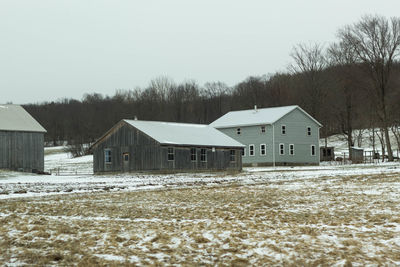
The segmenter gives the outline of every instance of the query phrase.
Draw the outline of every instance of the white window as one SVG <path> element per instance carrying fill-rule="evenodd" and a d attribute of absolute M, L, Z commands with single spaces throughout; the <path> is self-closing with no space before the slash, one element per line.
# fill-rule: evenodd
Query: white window
<path fill-rule="evenodd" d="M 286 133 L 286 125 L 281 125 L 281 132 L 284 136 Z"/>
<path fill-rule="evenodd" d="M 265 133 L 266 131 L 266 127 L 265 126 L 261 126 L 261 133 Z"/>
<path fill-rule="evenodd" d="M 260 154 L 261 156 L 265 156 L 266 154 L 266 144 L 261 144 L 260 147 Z"/>
<path fill-rule="evenodd" d="M 246 156 L 246 148 L 242 148 L 242 157 Z"/>
<path fill-rule="evenodd" d="M 191 161 L 197 161 L 197 149 L 195 148 L 191 148 L 190 152 L 191 150 Z"/>
<path fill-rule="evenodd" d="M 311 136 L 311 127 L 308 126 L 307 129 L 307 135 L 310 136 Z"/>
<path fill-rule="evenodd" d="M 230 150 L 230 160 L 231 162 L 235 162 L 236 160 L 236 155 L 235 150 Z"/>
<path fill-rule="evenodd" d="M 255 154 L 255 148 L 254 144 L 250 144 L 252 145 L 249 145 L 249 156 L 254 156 Z"/>
<path fill-rule="evenodd" d="M 311 145 L 311 156 L 315 156 L 316 154 L 316 152 L 315 145 Z"/>
<path fill-rule="evenodd" d="M 207 158 L 206 149 L 203 148 L 202 150 L 201 148 L 200 159 L 202 162 L 207 162 Z"/>
<path fill-rule="evenodd" d="M 285 147 L 283 143 L 279 144 L 279 153 L 280 155 L 284 155 L 285 153 Z"/>
<path fill-rule="evenodd" d="M 237 128 L 237 134 L 240 135 L 241 133 L 241 128 Z"/>
<path fill-rule="evenodd" d="M 104 151 L 105 159 L 105 163 L 108 164 L 112 163 L 111 150 L 109 149 L 105 149 Z"/>
<path fill-rule="evenodd" d="M 174 149 L 173 147 L 169 147 L 168 150 L 167 157 L 169 162 L 170 161 L 174 161 Z"/>
<path fill-rule="evenodd" d="M 290 155 L 294 155 L 295 153 L 294 144 L 289 144 L 289 153 Z"/>

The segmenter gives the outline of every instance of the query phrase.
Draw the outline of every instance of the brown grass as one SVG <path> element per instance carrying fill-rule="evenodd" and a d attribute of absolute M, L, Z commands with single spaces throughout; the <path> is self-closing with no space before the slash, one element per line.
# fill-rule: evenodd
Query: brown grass
<path fill-rule="evenodd" d="M 400 218 L 400 178 L 394 175 L 372 175 L 360 177 L 305 179 L 279 181 L 279 185 L 267 182 L 251 186 L 232 185 L 217 187 L 196 187 L 187 189 L 121 193 L 109 192 L 86 194 L 62 195 L 39 198 L 0 200 L 0 266 L 15 262 L 19 265 L 103 266 L 168 265 L 244 266 L 255 265 L 285 265 L 290 266 L 331 265 L 341 262 L 346 266 L 359 265 L 394 265 L 400 261 L 400 249 L 398 241 Z"/>

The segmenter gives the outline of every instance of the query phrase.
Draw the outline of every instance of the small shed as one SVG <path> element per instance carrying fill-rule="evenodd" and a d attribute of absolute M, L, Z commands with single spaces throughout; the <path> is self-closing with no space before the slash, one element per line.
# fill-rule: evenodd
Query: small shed
<path fill-rule="evenodd" d="M 5 169 L 28 172 L 42 172 L 44 169 L 44 135 L 47 131 L 24 109 L 19 105 L 0 105 L 0 169 Z"/>
<path fill-rule="evenodd" d="M 355 147 L 351 147 L 350 153 L 351 153 L 352 164 L 353 163 L 363 163 L 364 161 L 364 149 L 362 148 Z"/>
<path fill-rule="evenodd" d="M 335 159 L 334 151 L 334 147 L 320 147 L 320 161 L 334 161 Z"/>
<path fill-rule="evenodd" d="M 93 167 L 94 173 L 117 172 L 148 171 L 154 170 L 158 171 L 162 170 L 177 171 L 200 170 L 241 170 L 242 166 L 242 153 L 243 145 L 208 125 L 150 121 L 128 120 L 122 120 L 114 126 L 100 138 L 90 147 L 93 154 Z"/>

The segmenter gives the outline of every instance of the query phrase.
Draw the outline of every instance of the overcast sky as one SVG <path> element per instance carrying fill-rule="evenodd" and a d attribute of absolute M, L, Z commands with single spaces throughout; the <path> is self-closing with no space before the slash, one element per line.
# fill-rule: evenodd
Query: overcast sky
<path fill-rule="evenodd" d="M 86 93 L 96 92 L 112 96 L 116 89 L 130 89 L 147 86 L 150 80 L 159 76 L 168 76 L 178 83 L 191 78 L 201 85 L 206 82 L 221 81 L 233 86 L 251 75 L 261 75 L 285 70 L 291 61 L 290 53 L 294 45 L 300 43 L 319 42 L 327 45 L 335 40 L 337 31 L 342 26 L 356 22 L 365 14 L 380 14 L 388 17 L 400 15 L 400 0 L 302 0 L 281 0 L 277 1 L 257 0 L 145 0 L 141 1 L 129 0 L 63 0 L 0 0 L 0 103 L 12 102 L 22 104 L 57 100 L 64 97 L 79 99 Z"/>

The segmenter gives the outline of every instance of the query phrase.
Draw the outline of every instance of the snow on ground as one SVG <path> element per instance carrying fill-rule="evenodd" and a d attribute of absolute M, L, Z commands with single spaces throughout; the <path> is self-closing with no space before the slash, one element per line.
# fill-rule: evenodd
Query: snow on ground
<path fill-rule="evenodd" d="M 51 172 L 53 175 L 41 175 L 4 171 L 0 171 L 0 199 L 74 193 L 102 191 L 127 191 L 187 187 L 204 185 L 211 186 L 228 183 L 253 184 L 269 182 L 277 182 L 288 179 L 328 177 L 374 174 L 381 174 L 400 173 L 400 166 L 398 162 L 390 163 L 349 165 L 330 165 L 295 167 L 268 167 L 244 168 L 243 172 L 238 174 L 232 174 L 224 172 L 206 173 L 151 174 L 147 173 L 140 173 L 93 175 L 92 167 L 92 155 L 73 159 L 59 147 L 46 149 L 45 164 L 45 170 Z"/>
<path fill-rule="evenodd" d="M 0 255 L 0 265 L 41 265 L 45 266 L 64 265 L 96 266 L 139 265 L 163 265 L 186 266 L 200 265 L 245 266 L 298 265 L 361 266 L 400 265 L 400 162 L 372 164 L 344 165 L 327 164 L 319 166 L 245 168 L 242 173 L 217 172 L 213 173 L 148 174 L 142 173 L 93 175 L 91 169 L 92 156 L 72 159 L 60 148 L 46 149 L 45 165 L 47 171 L 52 171 L 53 175 L 38 175 L 4 171 L 0 171 Z"/>
<path fill-rule="evenodd" d="M 353 133 L 353 138 L 354 146 L 357 147 L 362 148 L 366 151 L 373 151 L 373 131 L 370 129 L 356 129 Z M 334 147 L 335 151 L 335 156 L 342 156 L 344 152 L 348 154 L 347 137 L 342 134 L 338 134 L 327 137 L 327 147 Z M 393 152 L 394 156 L 399 156 L 400 150 L 397 143 L 396 138 L 390 128 L 389 130 L 389 134 L 391 142 Z M 381 154 L 382 153 L 381 149 L 381 145 L 377 133 L 379 129 L 375 129 L 376 134 L 375 135 L 375 151 Z M 320 142 L 320 147 L 325 146 L 325 139 L 321 137 Z"/>

